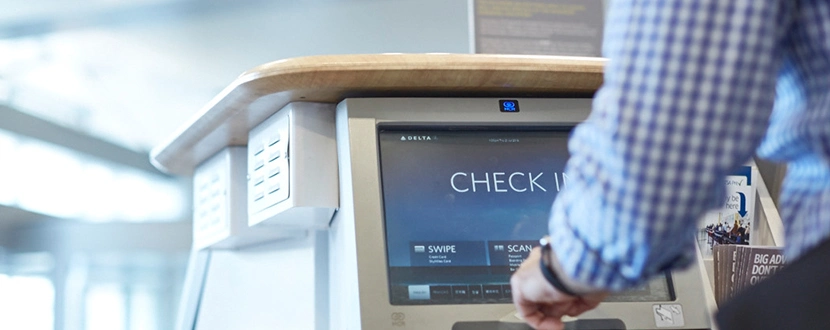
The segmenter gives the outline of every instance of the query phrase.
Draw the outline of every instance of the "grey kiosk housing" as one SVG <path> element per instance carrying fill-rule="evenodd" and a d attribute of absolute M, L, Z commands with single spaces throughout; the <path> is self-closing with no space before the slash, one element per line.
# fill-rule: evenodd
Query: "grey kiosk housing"
<path fill-rule="evenodd" d="M 231 186 L 228 196 L 217 210 L 231 210 L 217 216 L 232 224 L 225 233 L 234 244 L 198 244 L 191 260 L 179 322 L 179 330 L 207 330 L 235 328 L 336 329 L 529 329 L 515 316 L 508 283 L 510 273 L 547 229 L 547 213 L 556 192 L 567 185 L 564 168 L 569 130 L 587 118 L 591 107 L 590 98 L 348 98 L 337 104 L 293 102 L 260 121 L 251 131 L 247 151 L 232 147 L 219 152 L 223 156 L 196 167 L 196 174 L 217 170 Z M 644 287 L 611 297 L 594 310 L 568 321 L 568 329 L 710 329 L 709 308 L 702 261 L 689 269 L 656 278 Z M 241 205 L 239 201 L 267 201 L 271 206 L 266 208 Z M 273 194 L 273 200 L 262 199 L 259 194 Z M 246 177 L 237 173 L 239 169 L 248 169 Z"/>
<path fill-rule="evenodd" d="M 417 195 L 431 192 L 404 187 L 410 196 L 394 197 L 383 189 L 394 189 L 386 176 L 397 175 L 400 183 L 420 187 L 432 184 L 407 183 L 406 176 L 411 175 L 413 181 L 424 181 L 431 172 L 440 177 L 441 170 L 426 164 L 444 164 L 457 174 L 453 192 L 448 187 L 454 183 L 445 176 L 438 180 L 449 195 L 458 196 L 460 191 L 471 192 L 477 185 L 480 191 L 488 190 L 499 198 L 517 191 L 529 192 L 537 182 L 520 182 L 539 174 L 515 175 L 516 183 L 509 181 L 509 166 L 529 168 L 498 152 L 527 148 L 540 158 L 546 157 L 543 151 L 552 144 L 536 141 L 550 135 L 566 141 L 568 130 L 589 116 L 591 99 L 516 99 L 520 111 L 508 113 L 499 110 L 503 99 L 481 98 L 368 98 L 364 99 L 346 99 L 337 106 L 336 118 L 340 190 L 340 209 L 333 220 L 329 233 L 331 324 L 333 328 L 394 329 L 521 329 L 516 320 L 506 287 L 502 288 L 502 299 L 491 293 L 492 299 L 469 299 L 470 291 L 458 291 L 464 298 L 455 297 L 456 283 L 468 289 L 506 284 L 509 275 L 487 277 L 461 270 L 458 275 L 438 274 L 439 282 L 421 281 L 416 288 L 439 287 L 437 298 L 429 299 L 425 293 L 408 302 L 406 298 L 394 300 L 395 278 L 390 264 L 397 256 L 389 249 L 400 232 L 392 233 L 392 215 L 388 203 L 410 204 L 429 199 Z M 595 310 L 582 315 L 569 326 L 576 328 L 611 328 L 644 329 L 671 327 L 685 329 L 710 328 L 700 266 L 685 271 L 668 274 L 636 292 L 614 296 Z M 432 162 L 416 152 L 403 162 L 417 163 L 406 167 L 405 172 L 419 166 L 427 167 L 421 176 L 412 172 L 394 174 L 402 169 L 390 168 L 401 160 L 383 161 L 384 135 L 391 141 L 399 136 L 403 141 L 388 148 L 399 148 L 408 143 L 426 145 L 439 142 L 444 146 L 430 147 L 420 153 L 437 150 Z M 497 213 L 500 202 L 487 199 L 473 207 L 492 208 L 489 212 Z M 447 219 L 464 208 L 426 211 L 423 215 L 443 213 Z M 464 164 L 480 170 L 478 180 L 470 181 L 468 176 L 477 174 L 463 171 Z M 563 142 L 552 142 L 559 150 L 546 149 L 549 154 L 568 153 Z M 519 197 L 507 201 L 514 209 L 522 207 L 522 194 L 513 194 Z M 407 213 L 436 205 L 403 205 Z M 430 267 L 418 267 L 414 273 L 431 277 Z M 546 229 L 546 218 L 537 217 L 538 226 Z M 474 231 L 473 236 L 458 235 L 473 241 L 475 233 L 486 233 L 487 229 Z M 491 164 L 477 164 L 476 153 Z M 506 241 L 511 233 L 490 233 L 485 235 L 503 236 Z M 501 171 L 487 178 L 485 171 Z M 427 265 L 412 258 L 411 264 Z M 490 243 L 491 264 L 495 260 Z M 422 236 L 422 241 L 439 241 Z M 468 267 L 486 272 L 485 267 Z M 501 188 L 494 185 L 502 177 Z M 498 147 L 499 142 L 512 144 Z M 451 205 L 462 203 L 455 199 Z M 515 217 L 509 221 L 522 221 Z"/>

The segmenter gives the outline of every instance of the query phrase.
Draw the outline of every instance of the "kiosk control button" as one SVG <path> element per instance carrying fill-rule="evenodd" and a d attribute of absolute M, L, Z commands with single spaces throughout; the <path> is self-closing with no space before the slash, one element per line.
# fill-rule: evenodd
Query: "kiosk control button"
<path fill-rule="evenodd" d="M 483 294 L 482 287 L 481 285 L 469 285 L 469 289 L 470 297 L 473 298 L 483 298 Z"/>
<path fill-rule="evenodd" d="M 483 285 L 483 292 L 484 298 L 489 299 L 499 299 L 503 297 L 502 290 L 502 286 L 500 285 Z"/>
<path fill-rule="evenodd" d="M 512 296 L 512 289 L 510 285 L 508 284 L 504 284 L 506 285 L 502 285 L 502 292 L 504 297 L 507 298 L 511 298 Z"/>
<path fill-rule="evenodd" d="M 430 295 L 432 299 L 437 300 L 448 300 L 452 298 L 451 286 L 447 285 L 440 285 L 438 286 L 430 286 Z"/>
<path fill-rule="evenodd" d="M 453 285 L 452 288 L 452 293 L 454 298 L 463 298 L 465 299 L 470 297 L 470 291 L 467 285 Z"/>
<path fill-rule="evenodd" d="M 430 285 L 408 285 L 409 300 L 430 300 Z"/>

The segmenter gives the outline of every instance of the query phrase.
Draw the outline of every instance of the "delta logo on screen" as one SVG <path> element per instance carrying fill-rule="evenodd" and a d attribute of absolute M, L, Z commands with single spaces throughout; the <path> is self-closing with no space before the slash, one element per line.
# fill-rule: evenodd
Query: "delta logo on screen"
<path fill-rule="evenodd" d="M 433 141 L 438 139 L 438 137 L 436 136 L 415 135 L 402 135 L 400 139 L 400 141 Z"/>
<path fill-rule="evenodd" d="M 456 172 L 451 176 L 449 181 L 453 190 L 459 193 L 504 193 L 508 192 L 523 193 L 558 191 L 565 187 L 568 177 L 565 173 L 553 172 L 514 172 L 510 173 L 504 172 Z"/>

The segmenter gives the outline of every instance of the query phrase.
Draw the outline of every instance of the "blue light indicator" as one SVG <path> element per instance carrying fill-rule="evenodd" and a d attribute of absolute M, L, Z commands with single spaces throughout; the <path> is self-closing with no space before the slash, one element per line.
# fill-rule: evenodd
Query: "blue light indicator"
<path fill-rule="evenodd" d="M 501 113 L 502 112 L 519 112 L 519 108 L 518 101 L 516 100 L 499 100 Z"/>

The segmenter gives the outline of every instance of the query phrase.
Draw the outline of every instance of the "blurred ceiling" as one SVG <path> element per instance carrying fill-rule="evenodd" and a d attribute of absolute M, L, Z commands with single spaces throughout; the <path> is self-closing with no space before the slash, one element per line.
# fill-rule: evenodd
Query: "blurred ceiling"
<path fill-rule="evenodd" d="M 177 43 L 182 37 L 173 26 L 215 15 L 231 15 L 263 1 L 163 0 L 94 0 L 74 1 L 42 0 L 18 1 L 0 0 L 0 151 L 0 228 L 0 234 L 10 235 L 13 229 L 40 223 L 55 223 L 61 219 L 75 219 L 91 222 L 117 222 L 176 221 L 186 218 L 188 208 L 187 183 L 163 175 L 149 165 L 146 152 L 182 123 L 232 79 L 234 75 L 211 78 L 190 53 L 163 45 Z"/>
<path fill-rule="evenodd" d="M 306 55 L 400 52 L 468 52 L 467 0 L 235 0 L 26 0 L 0 0 L 0 160 L 0 204 L 64 219 L 79 219 L 92 222 L 171 222 L 189 218 L 189 181 L 168 177 L 149 166 L 147 152 L 164 141 L 245 70 L 270 61 Z M 0 207 L 0 222 L 16 216 Z"/>
<path fill-rule="evenodd" d="M 206 0 L 89 0 L 79 1 L 39 0 L 21 1 L 1 0 L 0 15 L 0 102 L 58 123 L 114 142 L 137 151 L 147 151 L 194 113 L 244 68 L 229 76 L 213 76 L 201 66 L 210 62 L 194 59 L 193 54 L 165 45 L 186 43 L 188 32 L 182 30 L 188 23 L 213 16 L 232 17 L 265 2 L 254 0 L 232 1 Z"/>
<path fill-rule="evenodd" d="M 57 219 L 46 215 L 21 209 L 0 205 L 0 214 L 4 214 L 1 222 L 0 220 L 0 235 L 7 233 L 13 228 L 28 224 L 40 223 L 44 223 L 52 221 L 57 221 Z M 4 237 L 0 237 L 0 242 L 1 242 L 9 238 Z"/>
<path fill-rule="evenodd" d="M 144 152 L 159 144 L 242 72 L 257 65 L 289 57 L 324 54 L 402 52 L 468 52 L 467 0 L 278 0 L 85 0 L 73 1 L 51 0 L 0 0 L 0 103 L 119 144 L 129 149 Z"/>
<path fill-rule="evenodd" d="M 0 16 L 0 38 L 15 38 L 55 33 L 63 30 L 137 24 L 147 24 L 153 21 L 160 21 L 215 12 L 226 12 L 253 5 L 265 1 L 247 0 L 230 1 L 220 0 L 87 0 L 69 2 L 58 0 L 33 0 L 25 1 L 1 0 L 0 5 L 4 9 Z"/>

